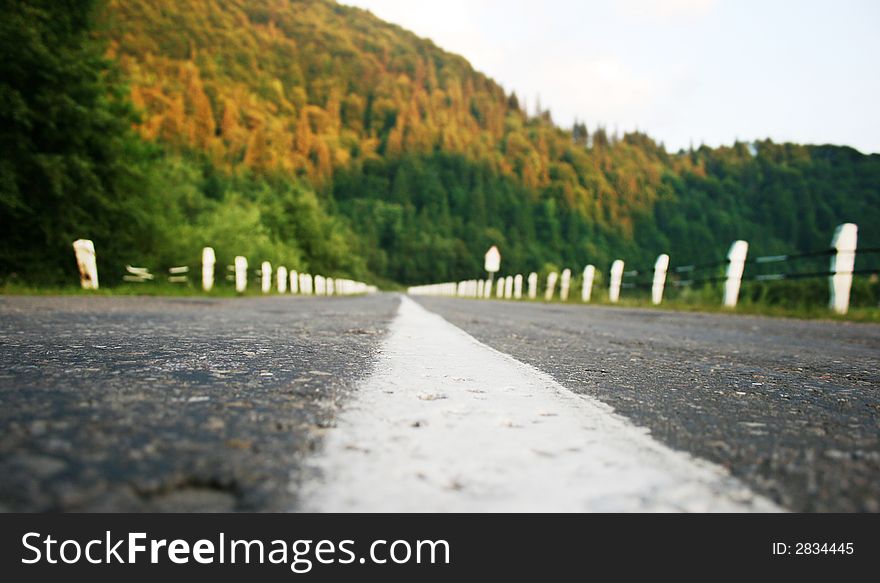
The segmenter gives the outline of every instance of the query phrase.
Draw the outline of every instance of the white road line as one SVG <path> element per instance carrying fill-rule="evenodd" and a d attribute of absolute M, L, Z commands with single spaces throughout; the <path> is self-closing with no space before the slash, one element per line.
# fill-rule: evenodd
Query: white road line
<path fill-rule="evenodd" d="M 575 511 L 627 512 L 632 511 L 779 511 L 773 503 L 751 492 L 722 468 L 664 446 L 599 401 L 570 392 L 546 374 L 485 345 L 404 297 L 374 372 L 339 417 L 337 427 L 327 432 L 324 449 L 312 461 L 320 477 L 303 486 L 301 501 L 305 510 L 338 512 L 359 511 L 492 512 Z"/>

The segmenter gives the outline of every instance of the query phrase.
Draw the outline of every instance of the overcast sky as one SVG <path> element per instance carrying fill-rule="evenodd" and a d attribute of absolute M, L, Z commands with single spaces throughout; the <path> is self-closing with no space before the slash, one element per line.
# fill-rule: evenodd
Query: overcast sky
<path fill-rule="evenodd" d="M 463 55 L 477 68 L 520 96 L 532 111 L 537 95 L 558 124 L 569 128 L 574 118 L 613 130 L 642 129 L 673 150 L 702 143 L 716 145 L 768 137 L 776 141 L 846 144 L 870 154 L 880 150 L 880 1 L 865 0 L 342 0 L 429 38 L 444 49 Z"/>

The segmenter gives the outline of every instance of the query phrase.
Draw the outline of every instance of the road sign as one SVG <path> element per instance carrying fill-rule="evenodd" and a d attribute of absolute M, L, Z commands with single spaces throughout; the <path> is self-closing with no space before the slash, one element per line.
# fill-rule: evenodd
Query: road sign
<path fill-rule="evenodd" d="M 493 245 L 487 252 L 485 256 L 485 270 L 490 273 L 494 273 L 498 272 L 500 268 L 501 256 L 497 247 Z"/>

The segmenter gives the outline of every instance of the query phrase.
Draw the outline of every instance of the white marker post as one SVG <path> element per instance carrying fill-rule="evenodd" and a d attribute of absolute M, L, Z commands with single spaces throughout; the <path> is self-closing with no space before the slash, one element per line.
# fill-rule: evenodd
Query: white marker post
<path fill-rule="evenodd" d="M 487 299 L 491 299 L 492 292 L 493 288 L 493 283 L 491 279 L 486 279 L 484 283 L 485 283 L 484 288 L 484 297 Z"/>
<path fill-rule="evenodd" d="M 483 298 L 484 296 L 484 287 L 485 283 L 482 279 L 477 281 L 477 297 L 479 298 Z"/>
<path fill-rule="evenodd" d="M 624 261 L 619 259 L 612 263 L 610 274 L 609 293 L 609 301 L 612 303 L 616 303 L 619 301 L 622 279 L 624 268 Z"/>
<path fill-rule="evenodd" d="M 311 274 L 300 274 L 300 290 L 301 294 L 306 295 L 311 295 L 313 290 L 313 280 Z"/>
<path fill-rule="evenodd" d="M 660 254 L 655 262 L 653 282 L 652 285 L 652 303 L 655 305 L 659 305 L 662 301 L 670 258 L 667 254 Z"/>
<path fill-rule="evenodd" d="M 595 266 L 591 265 L 587 265 L 583 271 L 582 296 L 582 302 L 590 302 L 593 284 L 595 276 Z"/>
<path fill-rule="evenodd" d="M 522 296 L 522 292 L 523 276 L 520 274 L 515 275 L 513 280 L 514 284 L 513 296 L 515 300 L 521 300 Z"/>
<path fill-rule="evenodd" d="M 497 280 L 496 291 L 496 297 L 500 299 L 501 298 L 503 298 L 504 288 L 504 280 L 505 279 L 501 278 Z"/>
<path fill-rule="evenodd" d="M 507 299 L 511 299 L 513 295 L 513 276 L 507 276 L 504 281 L 505 281 L 504 298 Z"/>
<path fill-rule="evenodd" d="M 276 281 L 277 289 L 278 293 L 282 294 L 286 293 L 287 289 L 288 276 L 286 267 L 282 266 L 278 266 L 276 273 Z"/>
<path fill-rule="evenodd" d="M 748 243 L 742 240 L 738 240 L 733 243 L 730 248 L 727 256 L 728 260 L 728 265 L 726 271 L 726 279 L 724 289 L 723 306 L 731 308 L 735 308 L 737 303 L 748 250 Z"/>
<path fill-rule="evenodd" d="M 247 283 L 247 275 L 248 263 L 246 258 L 242 256 L 236 256 L 234 260 L 235 282 L 236 292 L 242 294 L 246 291 Z"/>
<path fill-rule="evenodd" d="M 318 296 L 323 296 L 326 292 L 326 281 L 324 277 L 320 275 L 316 275 L 313 277 L 314 285 L 314 294 Z"/>
<path fill-rule="evenodd" d="M 209 292 L 212 290 L 214 283 L 214 272 L 216 260 L 214 249 L 210 247 L 204 247 L 202 255 L 202 287 L 205 292 Z"/>
<path fill-rule="evenodd" d="M 571 277 L 571 270 L 567 268 L 563 270 L 561 275 L 560 286 L 560 299 L 564 302 L 568 300 Z"/>
<path fill-rule="evenodd" d="M 537 290 L 538 276 L 536 272 L 531 272 L 528 277 L 528 299 L 532 300 L 536 299 L 537 295 Z"/>
<path fill-rule="evenodd" d="M 325 279 L 326 295 L 331 297 L 335 291 L 335 282 L 332 277 L 328 277 Z"/>
<path fill-rule="evenodd" d="M 836 228 L 832 241 L 832 248 L 836 250 L 836 254 L 831 257 L 830 270 L 834 275 L 829 277 L 830 293 L 830 300 L 829 307 L 836 313 L 845 315 L 848 311 L 857 245 L 857 225 L 852 223 L 845 223 Z"/>
<path fill-rule="evenodd" d="M 484 268 L 488 275 L 489 282 L 494 282 L 494 276 L 500 269 L 501 256 L 497 246 L 492 245 L 486 253 L 484 257 Z"/>
<path fill-rule="evenodd" d="M 555 286 L 557 282 L 558 278 L 558 272 L 550 272 L 547 278 L 545 294 L 545 301 L 551 301 L 555 292 Z"/>
<path fill-rule="evenodd" d="M 267 261 L 263 261 L 261 265 L 261 283 L 262 293 L 266 294 L 271 291 L 272 283 L 272 270 L 271 263 Z"/>
<path fill-rule="evenodd" d="M 99 287 L 95 248 L 92 240 L 80 239 L 73 242 L 73 246 L 80 275 L 81 288 L 85 289 L 98 289 Z"/>
<path fill-rule="evenodd" d="M 299 289 L 299 276 L 296 270 L 291 270 L 289 273 L 289 288 L 291 294 L 297 294 Z"/>

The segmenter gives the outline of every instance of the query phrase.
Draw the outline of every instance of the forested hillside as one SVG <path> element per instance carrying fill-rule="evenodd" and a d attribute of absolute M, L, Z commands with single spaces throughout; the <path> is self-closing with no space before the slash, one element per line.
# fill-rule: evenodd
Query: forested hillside
<path fill-rule="evenodd" d="M 83 235 L 94 239 L 106 266 L 150 262 L 157 267 L 195 260 L 202 245 L 212 244 L 223 262 L 238 253 L 303 269 L 408 283 L 478 276 L 482 251 L 492 243 L 503 249 L 505 271 L 538 269 L 548 263 L 578 267 L 589 261 L 604 269 L 616 255 L 641 264 L 666 251 L 678 262 L 719 258 L 733 239 L 746 238 L 762 252 L 826 247 L 834 225 L 847 220 L 860 223 L 863 244 L 876 244 L 880 213 L 880 158 L 842 147 L 757 143 L 671 154 L 643 133 L 611 135 L 595 123 L 565 130 L 554 125 L 551 113 L 525 104 L 457 56 L 363 11 L 324 0 L 117 0 L 86 10 L 83 2 L 3 0 L 8 16 L 1 26 L 5 60 L 0 66 L 0 117 L 3 145 L 0 180 L 4 232 L 0 256 L 0 277 L 59 281 L 72 269 L 68 242 Z"/>

